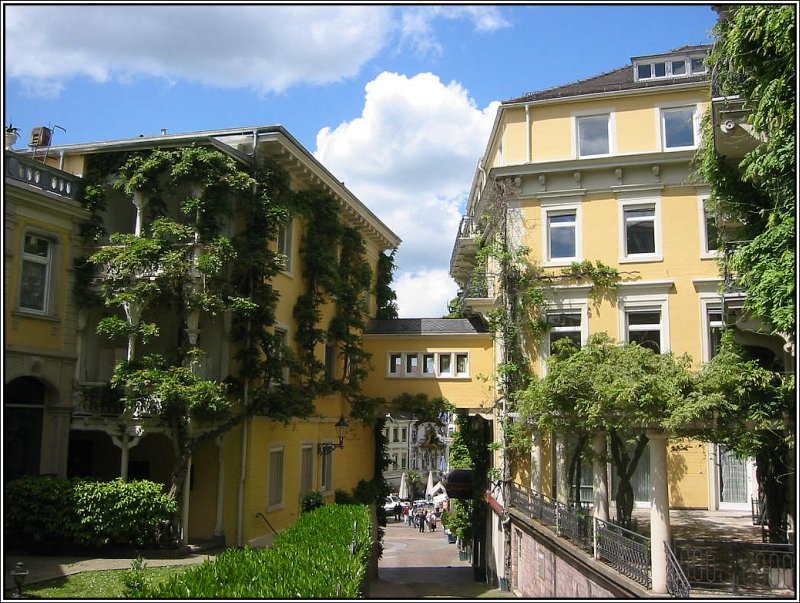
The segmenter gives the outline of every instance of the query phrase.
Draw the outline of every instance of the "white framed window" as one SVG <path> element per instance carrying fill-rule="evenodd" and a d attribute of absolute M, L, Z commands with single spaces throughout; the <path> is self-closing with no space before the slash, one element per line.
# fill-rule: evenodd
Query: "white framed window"
<path fill-rule="evenodd" d="M 49 313 L 50 307 L 51 279 L 53 274 L 54 250 L 55 245 L 52 239 L 33 233 L 26 233 L 23 237 L 23 242 L 19 302 L 19 308 L 43 314 Z"/>
<path fill-rule="evenodd" d="M 407 435 L 407 427 L 403 427 L 401 428 L 401 432 L 400 441 L 402 442 L 406 442 L 408 438 Z"/>
<path fill-rule="evenodd" d="M 710 296 L 706 298 L 701 298 L 701 322 L 703 334 L 702 347 L 702 356 L 703 362 L 709 362 L 717 354 L 721 341 L 724 325 L 721 302 L 718 296 Z"/>
<path fill-rule="evenodd" d="M 683 55 L 670 57 L 654 57 L 639 59 L 634 62 L 634 73 L 636 81 L 653 79 L 686 77 L 706 73 L 705 55 Z"/>
<path fill-rule="evenodd" d="M 404 470 L 408 469 L 407 462 L 408 462 L 407 453 L 403 452 L 401 453 L 400 454 L 400 467 L 403 471 Z"/>
<path fill-rule="evenodd" d="M 432 353 L 424 353 L 422 356 L 422 363 L 421 367 L 423 375 L 430 376 L 435 376 L 435 355 Z"/>
<path fill-rule="evenodd" d="M 438 353 L 438 365 L 437 376 L 444 377 L 449 377 L 453 375 L 452 368 L 452 355 L 448 353 Z"/>
<path fill-rule="evenodd" d="M 414 353 L 412 354 L 405 354 L 405 374 L 410 376 L 419 375 L 419 355 Z"/>
<path fill-rule="evenodd" d="M 333 461 L 334 453 L 321 455 L 321 491 L 326 492 L 333 490 Z"/>
<path fill-rule="evenodd" d="M 396 443 L 399 442 L 399 430 L 397 426 L 394 426 L 392 430 L 392 442 Z"/>
<path fill-rule="evenodd" d="M 267 507 L 271 510 L 280 507 L 284 505 L 284 449 L 281 445 L 280 447 L 271 447 L 269 450 L 269 471 Z"/>
<path fill-rule="evenodd" d="M 553 351 L 554 344 L 560 339 L 569 338 L 578 346 L 583 346 L 588 338 L 588 287 L 582 287 L 578 290 L 568 287 L 562 290 L 553 292 L 557 297 L 548 300 L 545 316 L 550 328 L 542 335 L 540 349 L 540 358 L 541 374 L 546 375 L 548 371 L 548 360 Z"/>
<path fill-rule="evenodd" d="M 277 238 L 277 252 L 285 257 L 283 272 L 292 273 L 293 240 L 293 221 L 279 227 Z"/>
<path fill-rule="evenodd" d="M 300 487 L 300 493 L 301 497 L 307 494 L 314 489 L 314 466 L 313 462 L 314 456 L 314 450 L 312 444 L 303 444 L 301 447 L 301 464 Z"/>
<path fill-rule="evenodd" d="M 388 374 L 393 375 L 401 375 L 402 367 L 402 354 L 398 353 L 390 353 L 388 363 Z"/>
<path fill-rule="evenodd" d="M 565 265 L 582 259 L 582 243 L 581 204 L 578 200 L 566 204 L 562 201 L 556 204 L 552 204 L 542 201 L 542 243 L 544 251 L 543 256 L 545 265 Z"/>
<path fill-rule="evenodd" d="M 636 342 L 659 353 L 666 353 L 670 351 L 669 313 L 669 292 L 674 290 L 674 283 L 671 279 L 666 281 L 640 281 L 620 284 L 618 289 L 619 341 Z"/>
<path fill-rule="evenodd" d="M 549 328 L 545 336 L 547 340 L 547 352 L 548 356 L 554 354 L 554 347 L 557 341 L 564 339 L 570 339 L 577 347 L 581 347 L 583 343 L 582 316 L 580 310 L 571 310 L 556 312 L 548 311 L 547 316 L 547 320 Z"/>
<path fill-rule="evenodd" d="M 612 121 L 610 112 L 590 115 L 575 115 L 575 121 L 577 158 L 611 155 L 613 151 L 612 138 Z"/>
<path fill-rule="evenodd" d="M 455 372 L 457 377 L 464 377 L 469 375 L 469 357 L 467 353 L 455 353 Z"/>
<path fill-rule="evenodd" d="M 620 200 L 620 229 L 621 239 L 620 243 L 621 255 L 620 262 L 643 262 L 662 261 L 661 206 L 660 196 L 647 198 L 628 198 Z"/>
<path fill-rule="evenodd" d="M 661 142 L 663 150 L 683 150 L 696 148 L 700 136 L 699 125 L 699 112 L 696 105 L 673 107 L 660 107 L 660 120 Z"/>
<path fill-rule="evenodd" d="M 719 231 L 715 214 L 709 211 L 708 204 L 708 195 L 698 196 L 698 203 L 700 230 L 701 252 L 701 258 L 715 258 L 719 257 Z"/>

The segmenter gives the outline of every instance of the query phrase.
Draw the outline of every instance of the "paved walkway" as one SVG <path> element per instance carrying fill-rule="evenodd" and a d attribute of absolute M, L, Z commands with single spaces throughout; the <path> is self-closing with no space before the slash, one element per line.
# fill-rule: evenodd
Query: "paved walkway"
<path fill-rule="evenodd" d="M 474 580 L 472 568 L 469 561 L 460 561 L 456 544 L 449 544 L 444 535 L 440 524 L 436 531 L 421 533 L 416 529 L 390 519 L 385 529 L 383 555 L 379 563 L 379 579 L 370 583 L 369 599 L 467 598 L 514 598 L 513 594 Z"/>

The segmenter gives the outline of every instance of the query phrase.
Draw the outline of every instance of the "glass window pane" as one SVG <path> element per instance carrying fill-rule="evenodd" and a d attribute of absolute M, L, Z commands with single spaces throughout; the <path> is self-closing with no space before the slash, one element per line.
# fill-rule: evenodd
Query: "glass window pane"
<path fill-rule="evenodd" d="M 547 318 L 549 324 L 553 327 L 580 327 L 581 323 L 581 314 L 550 314 Z"/>
<path fill-rule="evenodd" d="M 655 224 L 652 219 L 647 221 L 626 221 L 626 253 L 629 255 L 636 254 L 655 253 Z"/>
<path fill-rule="evenodd" d="M 609 118 L 607 115 L 590 117 L 579 118 L 578 122 L 579 136 L 579 154 L 582 156 L 605 154 L 609 154 L 609 139 L 608 126 Z"/>
<path fill-rule="evenodd" d="M 681 60 L 682 61 L 672 61 L 672 75 L 682 75 L 686 73 L 686 65 L 685 61 Z"/>
<path fill-rule="evenodd" d="M 650 64 L 643 64 L 637 66 L 638 72 L 638 79 L 647 79 L 652 77 L 652 72 Z"/>
<path fill-rule="evenodd" d="M 555 343 L 558 341 L 567 339 L 572 341 L 575 346 L 581 347 L 581 336 L 580 332 L 572 331 L 574 332 L 550 332 L 549 336 L 550 342 L 549 351 L 552 356 L 555 352 Z"/>
<path fill-rule="evenodd" d="M 666 74 L 666 63 L 662 62 L 658 63 L 655 63 L 654 68 L 656 78 L 657 77 L 664 77 Z"/>
<path fill-rule="evenodd" d="M 415 354 L 410 354 L 406 356 L 406 373 L 416 373 L 418 368 L 418 356 Z"/>
<path fill-rule="evenodd" d="M 627 315 L 628 321 L 628 325 L 660 325 L 660 311 L 654 311 L 630 312 Z"/>
<path fill-rule="evenodd" d="M 467 354 L 456 354 L 456 372 L 459 374 L 463 374 L 467 372 Z"/>
<path fill-rule="evenodd" d="M 401 354 L 390 354 L 389 373 L 396 374 L 400 372 L 401 362 Z"/>
<path fill-rule="evenodd" d="M 423 373 L 428 374 L 434 374 L 434 354 L 423 354 Z"/>
<path fill-rule="evenodd" d="M 706 67 L 705 64 L 704 59 L 700 58 L 691 58 L 691 67 L 692 73 L 702 73 L 706 71 Z"/>
<path fill-rule="evenodd" d="M 451 370 L 451 358 L 450 354 L 440 354 L 439 357 L 439 374 L 449 374 Z"/>
<path fill-rule="evenodd" d="M 669 110 L 664 112 L 665 144 L 667 148 L 691 147 L 695 145 L 694 136 L 694 108 L 683 108 L 681 109 Z"/>
<path fill-rule="evenodd" d="M 550 258 L 572 258 L 576 256 L 575 226 L 570 227 L 564 227 L 552 228 L 550 231 Z"/>
<path fill-rule="evenodd" d="M 42 238 L 29 235 L 26 235 L 24 241 L 24 252 L 30 254 L 46 258 L 49 254 L 49 250 L 50 244 L 48 240 Z"/>
<path fill-rule="evenodd" d="M 635 331 L 629 332 L 628 341 L 632 343 L 636 343 L 653 351 L 656 353 L 660 353 L 660 330 L 647 330 L 643 331 Z"/>
<path fill-rule="evenodd" d="M 706 215 L 706 241 L 707 251 L 714 251 L 718 250 L 719 246 L 718 238 L 719 234 L 716 223 L 716 219 L 712 216 Z"/>
<path fill-rule="evenodd" d="M 574 224 L 576 219 L 576 212 L 568 212 L 570 213 L 558 214 L 549 214 L 548 219 L 550 224 Z"/>
<path fill-rule="evenodd" d="M 44 311 L 45 307 L 45 296 L 47 273 L 47 264 L 31 261 L 23 261 L 22 270 L 20 301 L 20 307 L 35 310 Z"/>
<path fill-rule="evenodd" d="M 643 208 L 639 209 L 625 209 L 625 217 L 626 221 L 633 220 L 639 218 L 654 218 L 655 214 L 654 208 Z"/>

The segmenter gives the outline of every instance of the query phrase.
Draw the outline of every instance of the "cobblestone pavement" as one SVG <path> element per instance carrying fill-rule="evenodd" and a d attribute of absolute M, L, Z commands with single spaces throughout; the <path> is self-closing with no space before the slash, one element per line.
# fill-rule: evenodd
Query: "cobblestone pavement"
<path fill-rule="evenodd" d="M 384 552 L 379 564 L 379 579 L 370 583 L 369 599 L 463 598 L 514 598 L 513 594 L 474 580 L 472 568 L 469 561 L 460 561 L 456 544 L 449 544 L 440 526 L 433 532 L 420 533 L 417 529 L 389 519 L 384 538 Z"/>

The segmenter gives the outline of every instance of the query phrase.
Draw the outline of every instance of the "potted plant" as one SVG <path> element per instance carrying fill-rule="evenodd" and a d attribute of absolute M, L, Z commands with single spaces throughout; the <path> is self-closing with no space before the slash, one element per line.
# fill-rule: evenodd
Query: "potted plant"
<path fill-rule="evenodd" d="M 5 149 L 8 150 L 12 149 L 14 145 L 17 141 L 19 137 L 18 128 L 14 127 L 13 124 L 9 124 L 5 130 Z"/>

